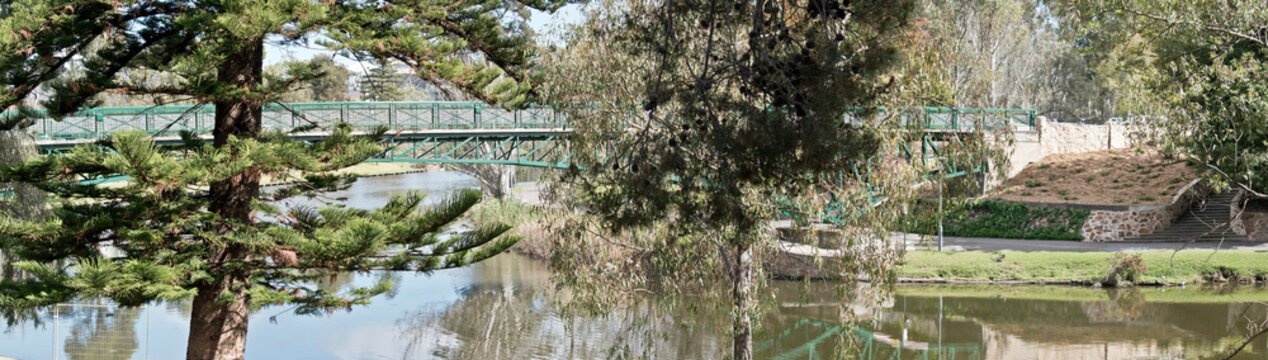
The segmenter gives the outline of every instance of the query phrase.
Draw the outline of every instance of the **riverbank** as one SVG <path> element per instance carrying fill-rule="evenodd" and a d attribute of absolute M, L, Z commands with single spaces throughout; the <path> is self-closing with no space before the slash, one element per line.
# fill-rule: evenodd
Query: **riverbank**
<path fill-rule="evenodd" d="M 895 271 L 900 284 L 973 284 L 1094 286 L 1104 281 L 1112 267 L 1110 259 L 1118 249 L 1140 257 L 1145 271 L 1134 281 L 1135 285 L 1170 286 L 1209 283 L 1268 283 L 1268 251 L 1198 249 L 1175 251 L 1166 248 L 1148 247 L 1136 244 L 1118 244 L 1057 241 L 958 238 L 959 242 L 949 241 L 950 247 L 967 248 L 971 251 L 956 251 L 908 250 Z M 549 239 L 565 213 L 553 212 L 538 206 L 525 205 L 514 199 L 487 202 L 478 206 L 467 217 L 475 223 L 496 222 L 516 224 L 512 232 L 525 238 L 514 248 L 517 252 L 536 258 L 548 258 L 551 252 Z M 972 240 L 1005 242 L 996 246 L 980 246 Z M 1027 251 L 1048 249 L 1045 245 L 1049 242 L 1059 245 L 1050 251 Z M 1246 249 L 1261 250 L 1263 243 L 1256 243 Z M 986 251 L 973 251 L 978 246 Z"/>
<path fill-rule="evenodd" d="M 971 251 L 955 252 L 909 251 L 896 270 L 901 283 L 960 283 L 1043 284 L 1093 285 L 1106 278 L 1112 266 L 1110 259 L 1114 254 L 1109 252 L 1052 252 L 1048 251 L 1026 252 L 993 252 Z M 1173 285 L 1207 283 L 1264 283 L 1268 278 L 1268 252 L 1193 250 L 1177 251 L 1140 251 L 1126 253 L 1139 256 L 1146 270 L 1135 283 L 1143 285 Z"/>
<path fill-rule="evenodd" d="M 1026 286 L 982 284 L 980 285 L 904 285 L 895 288 L 895 295 L 911 297 L 943 297 L 950 298 L 1028 300 L 1074 302 L 1107 301 L 1107 289 L 1099 289 L 1088 287 L 1050 286 Z M 1213 285 L 1209 286 L 1187 286 L 1183 289 L 1175 288 L 1149 287 L 1125 289 L 1119 292 L 1129 290 L 1148 299 L 1149 303 L 1220 304 L 1246 302 L 1258 302 L 1268 297 L 1268 287 L 1243 285 Z"/>

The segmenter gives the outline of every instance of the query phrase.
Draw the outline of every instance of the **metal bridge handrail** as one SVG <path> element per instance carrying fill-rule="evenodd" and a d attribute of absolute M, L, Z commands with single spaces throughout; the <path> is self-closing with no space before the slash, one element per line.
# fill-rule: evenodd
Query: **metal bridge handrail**
<path fill-rule="evenodd" d="M 264 106 L 264 127 L 271 129 L 290 129 L 313 123 L 325 125 L 344 121 L 362 129 L 383 125 L 399 129 L 500 129 L 513 128 L 534 129 L 567 127 L 567 120 L 549 106 L 531 105 L 522 109 L 508 110 L 481 102 L 427 101 L 423 102 L 338 102 L 271 104 Z M 181 131 L 209 133 L 215 121 L 210 116 L 216 109 L 210 105 L 169 105 L 165 106 L 98 108 L 80 110 L 58 122 L 47 116 L 47 110 L 33 110 L 38 119 L 33 129 L 39 139 L 101 138 L 122 130 L 142 130 L 152 134 Z M 949 107 L 919 107 L 900 109 L 903 125 L 935 130 L 962 131 L 1011 127 L 1034 128 L 1036 110 L 1027 109 L 953 108 Z M 857 120 L 847 111 L 843 120 L 853 122 Z M 0 116 L 12 116 L 17 111 L 5 111 Z M 880 111 L 890 111 L 883 106 Z"/>

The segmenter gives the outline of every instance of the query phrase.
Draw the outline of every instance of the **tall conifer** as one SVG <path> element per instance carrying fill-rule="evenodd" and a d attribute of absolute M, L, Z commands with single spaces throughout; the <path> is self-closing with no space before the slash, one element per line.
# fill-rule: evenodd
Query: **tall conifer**
<path fill-rule="evenodd" d="M 126 306 L 161 300 L 193 298 L 187 359 L 243 359 L 249 308 L 263 304 L 296 303 L 301 312 L 327 311 L 363 303 L 390 283 L 334 295 L 307 284 L 315 270 L 336 271 L 386 268 L 425 271 L 465 265 L 497 254 L 515 242 L 504 225 L 481 228 L 459 238 L 438 238 L 437 232 L 479 200 L 479 192 L 465 192 L 420 215 L 420 194 L 397 197 L 381 209 L 370 211 L 339 207 L 281 209 L 271 202 L 345 187 L 354 177 L 329 174 L 382 151 L 375 134 L 354 134 L 346 124 L 333 127 L 327 140 L 304 144 L 262 129 L 262 106 L 297 85 L 323 75 L 318 66 L 291 69 L 283 78 L 265 80 L 263 51 L 266 40 L 285 44 L 311 42 L 362 58 L 388 58 L 404 63 L 424 78 L 448 82 L 484 101 L 509 107 L 523 103 L 531 94 L 529 59 L 534 55 L 527 36 L 508 25 L 507 8 L 557 9 L 562 0 L 396 1 L 217 0 L 167 1 L 18 0 L 4 3 L 0 16 L 0 108 L 10 110 L 0 123 L 0 130 L 30 126 L 33 94 L 46 88 L 52 94 L 38 105 L 55 118 L 97 105 L 97 95 L 106 92 L 177 97 L 216 107 L 214 130 L 208 143 L 190 135 L 183 146 L 164 148 L 142 133 L 121 133 L 102 143 L 79 147 L 68 153 L 31 160 L 22 166 L 0 167 L 0 181 L 25 181 L 68 201 L 54 207 L 47 222 L 0 219 L 0 243 L 27 261 L 18 265 L 33 276 L 30 280 L 0 283 L 0 308 L 36 307 L 84 297 L 106 297 Z M 120 73 L 131 68 L 174 74 L 180 81 L 158 86 L 121 80 Z M 132 179 L 123 187 L 82 186 L 72 181 L 76 176 L 127 175 Z M 265 175 L 297 182 L 268 192 L 259 185 Z M 104 258 L 101 248 L 108 246 L 122 250 L 123 257 Z M 472 64 L 458 57 L 473 53 L 485 61 Z M 72 74 L 64 71 L 72 65 L 86 70 Z"/>

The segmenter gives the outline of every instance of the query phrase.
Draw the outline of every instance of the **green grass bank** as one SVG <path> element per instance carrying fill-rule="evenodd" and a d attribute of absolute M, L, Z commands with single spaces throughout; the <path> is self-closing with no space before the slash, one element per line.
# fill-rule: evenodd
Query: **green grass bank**
<path fill-rule="evenodd" d="M 1068 281 L 1092 283 L 1105 278 L 1114 267 L 1114 253 L 1106 252 L 981 252 L 975 251 L 955 252 L 911 251 L 906 254 L 897 270 L 899 279 L 937 279 L 953 281 Z M 1192 250 L 1178 251 L 1143 251 L 1126 253 L 1139 256 L 1145 268 L 1136 283 L 1157 283 L 1174 284 L 1182 282 L 1191 283 L 1264 282 L 1268 277 L 1268 252 Z"/>
<path fill-rule="evenodd" d="M 1087 287 L 1026 285 L 984 285 L 905 285 L 896 287 L 895 293 L 900 296 L 923 297 L 974 298 L 994 299 L 998 298 L 1023 300 L 1072 301 L 1102 301 L 1107 300 L 1106 290 Z M 1129 289 L 1142 295 L 1151 303 L 1226 303 L 1262 301 L 1268 297 L 1268 287 L 1258 286 L 1243 286 L 1222 284 L 1209 286 L 1187 286 L 1183 288 L 1170 288 L 1150 287 Z"/>

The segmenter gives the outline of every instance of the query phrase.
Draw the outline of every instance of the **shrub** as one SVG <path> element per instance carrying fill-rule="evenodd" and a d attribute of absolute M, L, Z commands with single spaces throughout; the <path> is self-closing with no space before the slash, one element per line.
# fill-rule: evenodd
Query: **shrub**
<path fill-rule="evenodd" d="M 947 207 L 944 222 L 944 235 L 951 236 L 1010 238 L 1019 239 L 1040 239 L 1081 240 L 1080 230 L 1091 211 L 1080 209 L 1029 207 L 1022 203 L 1005 202 L 993 200 L 986 200 L 955 204 Z M 918 202 L 912 212 L 902 219 L 900 226 L 904 231 L 925 234 L 936 234 L 938 221 L 935 204 L 922 204 Z"/>
<path fill-rule="evenodd" d="M 1042 183 L 1032 180 L 1028 180 L 1025 182 L 1025 186 L 1029 188 L 1035 188 L 1043 185 L 1042 184 Z"/>
<path fill-rule="evenodd" d="M 1109 267 L 1106 282 L 1115 284 L 1120 280 L 1132 282 L 1138 281 L 1145 274 L 1147 269 L 1141 257 L 1135 254 L 1128 254 L 1120 251 L 1111 256 L 1107 260 Z"/>

